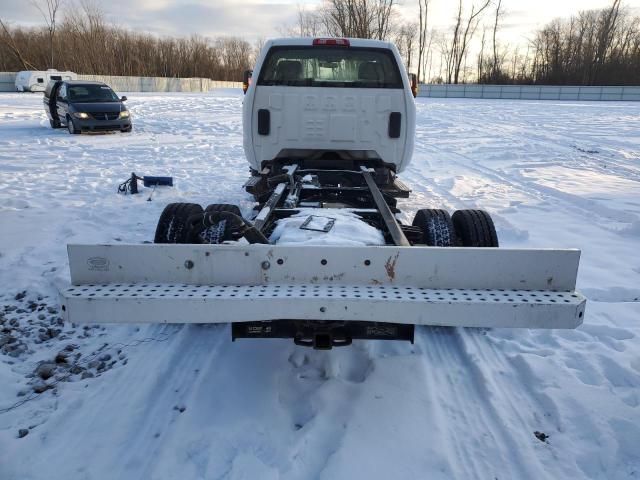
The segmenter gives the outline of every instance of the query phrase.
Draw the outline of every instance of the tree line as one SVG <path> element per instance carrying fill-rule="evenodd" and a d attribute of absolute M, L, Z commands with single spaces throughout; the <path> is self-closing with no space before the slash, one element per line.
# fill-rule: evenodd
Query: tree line
<path fill-rule="evenodd" d="M 640 85 L 640 18 L 631 16 L 619 0 L 611 0 L 608 8 L 580 12 L 570 18 L 554 20 L 535 33 L 524 50 L 522 46 L 510 46 L 500 41 L 500 32 L 507 13 L 504 0 L 460 0 L 448 2 L 455 8 L 452 25 L 448 29 L 436 28 L 429 25 L 431 7 L 434 0 L 419 0 L 416 21 L 405 22 L 397 13 L 398 0 L 323 0 L 318 9 L 299 9 L 297 24 L 284 32 L 289 35 L 312 36 L 324 35 L 392 40 L 397 46 L 409 71 L 416 72 L 420 81 L 435 83 L 465 83 L 471 81 L 482 83 L 511 84 Z"/>
<path fill-rule="evenodd" d="M 252 66 L 254 49 L 250 43 L 243 39 L 235 37 L 223 37 L 211 39 L 196 35 L 186 38 L 159 38 L 149 34 L 135 32 L 107 23 L 103 13 L 93 4 L 85 1 L 78 10 L 67 11 L 58 26 L 56 18 L 48 17 L 47 26 L 40 28 L 27 28 L 9 25 L 0 18 L 0 71 L 43 70 L 50 68 L 73 71 L 77 73 L 95 75 L 185 77 L 201 77 L 219 80 L 239 81 L 244 71 Z M 51 10 L 44 9 L 45 18 Z"/>
<path fill-rule="evenodd" d="M 489 53 L 485 54 L 484 38 L 478 59 L 478 79 L 482 83 L 550 84 L 559 85 L 640 85 L 640 18 L 633 18 L 621 7 L 621 0 L 613 0 L 610 8 L 580 12 L 571 18 L 554 20 L 536 33 L 525 54 L 520 54 L 517 48 L 511 50 L 496 43 L 496 33 L 502 14 L 499 0 L 496 12 Z"/>
<path fill-rule="evenodd" d="M 452 7 L 453 21 L 449 28 L 431 26 L 430 11 L 435 0 L 418 0 L 415 21 L 407 21 L 398 12 L 398 0 L 322 0 L 318 6 L 299 8 L 296 24 L 281 28 L 282 35 L 315 37 L 324 36 L 367 38 L 393 41 L 397 46 L 409 71 L 416 73 L 421 82 L 453 83 L 615 85 L 640 85 L 640 18 L 632 16 L 620 0 L 608 0 L 609 6 L 603 9 L 580 12 L 570 18 L 554 20 L 536 32 L 526 45 L 511 46 L 500 40 L 503 24 L 508 15 L 507 0 L 447 0 Z M 261 39 L 254 45 L 239 37 L 207 38 L 195 35 L 188 38 L 158 37 L 125 29 L 107 23 L 97 4 L 89 0 L 81 0 L 78 8 L 67 10 L 61 20 L 59 10 L 65 0 L 31 0 L 42 15 L 46 25 L 37 29 L 11 26 L 0 18 L 0 70 L 9 71 L 54 68 L 88 74 L 180 77 L 204 77 L 220 80 L 240 80 L 243 71 L 250 68 L 262 44 Z"/>

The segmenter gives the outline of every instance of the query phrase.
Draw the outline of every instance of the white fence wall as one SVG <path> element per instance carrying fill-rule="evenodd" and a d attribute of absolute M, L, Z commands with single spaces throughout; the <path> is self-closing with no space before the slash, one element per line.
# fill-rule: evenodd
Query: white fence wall
<path fill-rule="evenodd" d="M 548 86 L 518 85 L 492 85 L 458 84 L 433 85 L 421 84 L 419 88 L 419 96 L 423 97 L 444 98 L 466 98 L 499 99 L 544 100 L 572 100 L 601 101 L 640 101 L 640 86 L 617 87 L 613 86 Z"/>
<path fill-rule="evenodd" d="M 419 97 L 448 98 L 518 99 L 529 100 L 572 100 L 601 101 L 640 101 L 640 86 L 619 87 L 603 86 L 551 86 L 511 85 L 477 85 L 473 84 L 443 85 L 435 85 L 421 84 L 419 90 Z M 205 78 L 176 78 L 78 75 L 78 79 L 101 81 L 105 82 L 118 92 L 204 92 L 217 88 L 241 88 L 241 82 L 216 81 Z M 15 90 L 14 84 L 16 73 L 10 72 L 0 72 L 0 92 L 10 92 Z"/>
<path fill-rule="evenodd" d="M 156 77 L 109 76 L 82 75 L 78 75 L 78 79 L 82 80 L 99 81 L 103 82 L 111 86 L 115 90 L 121 92 L 206 92 L 215 88 L 241 88 L 241 82 L 236 82 L 216 81 L 205 78 L 178 78 Z"/>
<path fill-rule="evenodd" d="M 217 81 L 205 78 L 178 78 L 154 77 L 110 76 L 84 75 L 78 75 L 78 79 L 82 80 L 99 81 L 106 83 L 118 92 L 205 92 L 217 88 L 241 88 L 242 82 Z M 8 72 L 0 72 L 0 91 L 9 92 L 15 91 L 15 81 L 16 73 Z"/>
<path fill-rule="evenodd" d="M 0 92 L 15 91 L 15 81 L 16 73 L 6 72 L 0 72 Z"/>

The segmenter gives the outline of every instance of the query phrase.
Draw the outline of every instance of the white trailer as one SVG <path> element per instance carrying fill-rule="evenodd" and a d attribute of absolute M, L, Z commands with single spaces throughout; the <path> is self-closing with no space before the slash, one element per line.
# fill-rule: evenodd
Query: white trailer
<path fill-rule="evenodd" d="M 44 92 L 50 81 L 71 80 L 77 80 L 77 74 L 69 71 L 59 71 L 55 69 L 49 69 L 45 71 L 22 71 L 18 72 L 15 81 L 15 87 L 17 92 Z"/>
<path fill-rule="evenodd" d="M 155 232 L 154 245 L 69 245 L 68 250 L 72 284 L 60 286 L 62 309 L 67 320 L 75 323 L 130 322 L 181 323 L 231 323 L 232 338 L 292 338 L 296 344 L 321 349 L 348 345 L 355 339 L 413 340 L 415 325 L 474 327 L 574 328 L 583 322 L 586 300 L 575 288 L 580 255 L 578 250 L 534 249 L 501 249 L 491 216 L 483 210 L 458 210 L 451 215 L 442 209 L 418 209 L 411 226 L 398 221 L 397 198 L 407 198 L 411 190 L 396 177 L 411 161 L 415 126 L 415 108 L 410 78 L 403 68 L 399 53 L 392 44 L 374 40 L 297 38 L 267 41 L 256 63 L 255 73 L 245 74 L 247 88 L 243 106 L 244 150 L 252 173 L 244 187 L 256 200 L 255 214 L 246 220 L 236 205 L 173 203 L 164 208 Z"/>

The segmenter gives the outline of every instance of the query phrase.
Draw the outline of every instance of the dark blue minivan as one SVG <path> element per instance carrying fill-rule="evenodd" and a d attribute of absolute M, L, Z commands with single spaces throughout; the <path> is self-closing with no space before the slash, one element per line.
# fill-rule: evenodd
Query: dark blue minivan
<path fill-rule="evenodd" d="M 107 85 L 101 82 L 83 81 L 53 81 L 48 84 L 44 96 L 44 105 L 52 128 L 61 128 L 65 125 L 70 133 L 78 134 L 84 131 L 100 131 L 119 130 L 123 132 L 130 132 L 132 128 L 130 112 L 123 103 L 127 97 L 120 97 Z"/>

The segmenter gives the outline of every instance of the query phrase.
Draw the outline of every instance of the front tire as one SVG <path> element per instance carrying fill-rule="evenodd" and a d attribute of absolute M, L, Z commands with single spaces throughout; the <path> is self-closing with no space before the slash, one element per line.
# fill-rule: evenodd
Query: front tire
<path fill-rule="evenodd" d="M 158 222 L 154 238 L 154 243 L 171 244 L 179 244 L 192 243 L 188 237 L 188 219 L 195 215 L 201 215 L 204 211 L 201 205 L 190 203 L 171 203 L 165 207 Z"/>
<path fill-rule="evenodd" d="M 70 134 L 80 134 L 81 132 L 81 130 L 76 129 L 73 121 L 71 117 L 69 115 L 67 118 L 67 128 Z"/>

